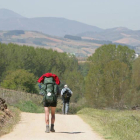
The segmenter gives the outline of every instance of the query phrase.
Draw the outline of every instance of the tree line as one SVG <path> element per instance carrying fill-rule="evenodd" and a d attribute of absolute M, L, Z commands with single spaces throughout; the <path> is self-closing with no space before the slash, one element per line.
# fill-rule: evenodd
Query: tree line
<path fill-rule="evenodd" d="M 62 88 L 64 84 L 68 84 L 75 92 L 75 93 L 72 100 L 76 102 L 81 94 L 82 90 L 78 85 L 82 85 L 83 80 L 80 80 L 83 78 L 78 69 L 79 69 L 78 62 L 74 55 L 69 54 L 65 53 L 58 53 L 58 52 L 51 49 L 48 50 L 43 48 L 35 48 L 31 46 L 25 46 L 27 45 L 19 46 L 20 45 L 9 43 L 11 44 L 4 44 L 0 43 L 0 85 L 5 88 L 15 89 L 16 90 L 20 90 L 33 93 L 38 93 L 37 79 L 42 75 L 48 72 L 56 74 L 60 79 L 61 82 L 60 89 Z"/>
<path fill-rule="evenodd" d="M 68 84 L 74 93 L 71 102 L 77 102 L 80 100 L 85 102 L 87 106 L 98 108 L 110 107 L 113 108 L 125 108 L 136 105 L 140 104 L 139 98 L 140 96 L 140 77 L 139 79 L 140 71 L 140 58 L 135 59 L 135 51 L 126 46 L 109 44 L 99 47 L 92 56 L 88 57 L 86 63 L 79 63 L 74 55 L 69 54 L 65 53 L 59 53 L 50 49 L 49 50 L 42 48 L 36 48 L 29 46 L 25 45 L 21 46 L 14 44 L 4 44 L 0 43 L 0 85 L 1 87 L 24 91 L 34 93 L 38 93 L 37 80 L 39 77 L 45 73 L 50 72 L 55 74 L 59 77 L 61 82 L 60 89 L 62 89 L 64 84 Z"/>
<path fill-rule="evenodd" d="M 110 45 L 104 45 L 97 49 L 93 55 L 88 58 L 88 60 L 90 64 L 90 68 L 87 76 L 86 77 L 85 84 L 86 82 L 85 91 L 85 96 L 91 107 L 92 106 L 98 108 L 107 107 L 122 108 L 126 108 L 130 107 L 134 105 L 139 105 L 140 103 L 139 99 L 140 95 L 140 82 L 139 78 L 140 70 L 140 58 L 135 59 L 135 51 L 130 49 L 126 46 L 116 45 L 108 44 Z"/>

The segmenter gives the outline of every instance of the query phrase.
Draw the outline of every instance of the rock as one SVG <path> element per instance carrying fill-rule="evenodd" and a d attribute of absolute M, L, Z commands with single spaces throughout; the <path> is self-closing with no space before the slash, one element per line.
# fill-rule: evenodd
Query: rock
<path fill-rule="evenodd" d="M 13 117 L 12 113 L 10 111 L 7 107 L 7 104 L 6 104 L 4 99 L 0 98 L 0 127 L 1 127 L 5 124 L 8 119 L 9 121 L 9 117 Z"/>

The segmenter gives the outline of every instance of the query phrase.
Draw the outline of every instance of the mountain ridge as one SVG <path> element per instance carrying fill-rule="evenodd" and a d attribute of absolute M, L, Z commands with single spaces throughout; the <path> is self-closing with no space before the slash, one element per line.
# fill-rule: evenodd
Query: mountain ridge
<path fill-rule="evenodd" d="M 13 10 L 9 10 L 7 9 L 4 8 L 0 9 L 0 19 L 13 18 L 26 18 L 24 17 L 19 14 L 16 14 L 18 13 L 11 11 Z"/>
<path fill-rule="evenodd" d="M 87 31 L 91 31 L 98 32 L 104 30 L 95 26 L 89 25 L 88 25 L 84 23 L 79 22 L 74 20 L 70 20 L 65 18 L 47 17 L 28 18 L 26 18 L 9 10 L 7 12 L 6 8 L 4 11 L 0 9 L 0 15 L 3 15 L 3 18 L 0 18 L 0 30 L 27 30 L 43 32 L 43 33 L 52 35 L 57 36 L 61 36 L 61 37 L 65 35 L 66 34 L 76 35 L 76 34 Z M 7 14 L 8 12 L 9 16 Z"/>
<path fill-rule="evenodd" d="M 49 44 L 53 49 L 56 48 L 66 53 L 68 49 L 72 50 L 68 52 L 72 52 L 79 53 L 89 55 L 92 53 L 94 53 L 95 49 L 102 45 L 104 43 L 108 43 L 110 42 L 116 44 L 122 44 L 131 46 L 136 48 L 137 51 L 140 52 L 140 30 L 132 30 L 125 27 L 118 27 L 106 29 L 102 29 L 95 26 L 85 24 L 74 20 L 70 20 L 65 18 L 53 17 L 43 17 L 27 18 L 20 15 L 10 10 L 4 9 L 0 9 L 0 30 L 6 32 L 13 30 L 19 30 L 28 31 L 27 36 L 30 34 L 31 40 L 22 36 L 16 37 L 12 36 L 11 38 L 11 42 L 21 43 L 25 43 L 25 42 L 30 45 L 46 45 L 47 49 Z M 56 40 L 56 37 L 61 37 L 61 41 L 56 43 L 52 42 L 50 43 L 50 39 L 44 40 L 40 34 L 37 38 L 32 36 L 29 32 L 31 32 L 31 31 L 43 33 L 43 34 L 53 36 L 51 40 Z M 82 38 L 83 38 L 83 40 L 79 42 L 67 40 L 63 41 L 65 35 L 69 35 L 78 36 Z M 7 43 L 9 43 L 7 35 L 5 38 L 4 33 L 1 33 L 0 37 L 0 41 Z M 79 49 L 77 48 L 81 48 L 81 52 Z M 49 43 L 46 42 L 49 41 Z M 31 42 L 31 44 L 28 43 Z M 71 42 L 70 44 L 68 43 Z M 91 46 L 88 45 L 90 44 Z"/>

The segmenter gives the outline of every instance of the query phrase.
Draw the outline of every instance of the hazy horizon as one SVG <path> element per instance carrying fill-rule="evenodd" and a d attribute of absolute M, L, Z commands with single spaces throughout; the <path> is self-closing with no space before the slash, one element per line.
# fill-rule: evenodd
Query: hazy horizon
<path fill-rule="evenodd" d="M 140 30 L 140 20 L 139 16 L 140 10 L 139 6 L 140 2 L 139 0 L 130 1 L 126 0 L 114 0 L 116 1 L 108 0 L 104 1 L 100 0 L 96 1 L 97 0 L 87 0 L 89 1 L 83 0 L 70 0 L 72 1 L 64 0 L 55 1 L 51 0 L 40 0 L 42 1 L 34 0 L 29 0 L 31 1 L 23 0 L 25 1 L 14 0 L 10 1 L 6 0 L 4 1 L 0 0 L 1 4 L 0 5 L 0 9 L 5 9 L 12 10 L 12 11 L 21 15 L 28 18 L 41 17 L 58 17 L 65 18 L 71 20 L 75 20 L 89 25 L 96 26 L 103 29 L 119 27 L 125 27 L 134 30 Z"/>

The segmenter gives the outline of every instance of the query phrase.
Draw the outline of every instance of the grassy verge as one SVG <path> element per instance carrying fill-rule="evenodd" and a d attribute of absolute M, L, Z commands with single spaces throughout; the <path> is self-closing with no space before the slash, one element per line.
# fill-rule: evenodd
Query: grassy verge
<path fill-rule="evenodd" d="M 19 91 L 11 90 L 0 88 L 0 97 L 6 100 L 6 105 L 7 103 L 9 107 L 9 105 L 17 108 L 24 112 L 37 113 L 44 113 L 44 109 L 42 101 L 43 100 L 43 96 L 35 94 L 28 93 Z M 58 113 L 63 112 L 61 111 L 62 106 L 62 102 L 60 98 L 58 100 L 58 105 L 56 109 L 57 114 Z"/>
<path fill-rule="evenodd" d="M 9 109 L 12 113 L 13 117 L 8 117 L 4 118 L 5 120 L 5 121 L 4 125 L 0 126 L 0 136 L 1 136 L 8 133 L 12 131 L 16 123 L 17 124 L 19 122 L 20 118 L 20 110 L 16 108 L 12 107 L 8 107 Z M 0 115 L 4 115 L 4 112 L 0 112 Z"/>
<path fill-rule="evenodd" d="M 24 112 L 37 113 L 43 113 L 44 109 L 43 107 L 39 106 L 31 101 L 27 101 L 23 102 L 20 102 L 16 104 L 13 105 L 18 108 L 22 111 Z"/>
<path fill-rule="evenodd" d="M 43 97 L 43 96 L 35 94 L 28 93 L 19 91 L 11 90 L 0 88 L 0 97 L 1 97 L 6 100 L 6 103 L 11 106 L 17 107 L 18 108 L 22 111 L 24 112 L 39 113 L 44 113 L 44 108 L 42 103 Z M 71 114 L 75 114 L 79 109 L 80 111 L 80 107 L 76 104 L 74 103 L 70 103 L 70 107 L 69 112 Z M 56 113 L 62 113 L 62 106 L 63 106 L 61 97 L 59 97 L 58 100 L 57 104 Z"/>
<path fill-rule="evenodd" d="M 24 112 L 39 113 L 43 113 L 44 111 L 43 107 L 42 102 L 43 97 L 39 95 L 35 94 L 28 93 L 19 91 L 11 90 L 4 89 L 0 88 L 0 97 L 1 97 L 6 100 L 6 103 L 11 106 L 17 107 L 19 109 Z"/>
<path fill-rule="evenodd" d="M 88 123 L 92 128 L 106 139 L 115 140 L 139 140 L 140 138 L 140 111 L 127 111 L 109 110 L 99 110 L 88 108 L 87 108 L 80 110 L 77 114 L 81 117 L 82 117 L 84 121 Z"/>
<path fill-rule="evenodd" d="M 42 101 L 42 96 L 35 94 L 28 93 L 19 91 L 11 90 L 0 88 L 0 97 L 4 99 L 5 99 L 6 103 L 9 105 L 13 106 L 13 105 L 18 103 L 27 101 L 31 101 L 38 105 L 40 105 Z"/>

